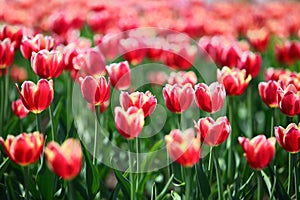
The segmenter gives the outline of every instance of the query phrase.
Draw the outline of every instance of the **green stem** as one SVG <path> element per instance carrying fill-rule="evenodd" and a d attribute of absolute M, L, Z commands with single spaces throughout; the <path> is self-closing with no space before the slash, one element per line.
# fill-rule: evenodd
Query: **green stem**
<path fill-rule="evenodd" d="M 71 98 L 72 94 L 72 83 L 73 83 L 72 79 L 69 74 L 66 73 L 66 79 L 68 80 L 67 83 L 67 96 L 66 100 L 67 114 L 67 131 L 69 131 L 71 127 L 72 117 L 72 102 Z"/>
<path fill-rule="evenodd" d="M 212 177 L 213 171 L 212 173 L 213 169 L 212 171 L 213 167 L 213 147 L 212 145 L 210 149 L 209 160 L 208 167 L 209 177 L 209 181 L 210 185 L 212 181 Z"/>
<path fill-rule="evenodd" d="M 217 183 L 218 187 L 218 198 L 219 200 L 223 200 L 223 195 L 222 195 L 224 190 L 223 189 L 223 184 L 221 180 L 220 169 L 220 168 L 217 155 L 218 154 L 214 153 L 214 164 L 216 172 Z"/>
<path fill-rule="evenodd" d="M 274 133 L 274 124 L 275 112 L 275 108 L 270 109 L 272 110 L 271 122 L 270 133 L 270 137 L 273 137 Z"/>
<path fill-rule="evenodd" d="M 257 200 L 260 200 L 261 198 L 261 193 L 262 183 L 261 172 L 260 171 L 256 171 L 257 181 Z"/>
<path fill-rule="evenodd" d="M 181 127 L 181 114 L 179 113 L 180 114 L 176 114 L 177 116 L 178 128 L 180 131 Z"/>
<path fill-rule="evenodd" d="M 36 114 L 36 128 L 38 132 L 41 132 L 41 129 L 39 115 L 41 114 Z"/>
<path fill-rule="evenodd" d="M 69 181 L 68 182 L 68 199 L 70 200 L 74 200 L 74 193 L 72 184 L 71 180 Z"/>
<path fill-rule="evenodd" d="M 191 179 L 192 181 L 191 177 L 192 173 L 191 174 L 192 168 L 190 168 L 186 167 L 185 169 L 184 167 L 185 175 L 185 181 L 186 185 L 185 190 L 185 200 L 189 200 L 194 198 L 191 198 Z"/>
<path fill-rule="evenodd" d="M 299 199 L 300 198 L 299 189 L 299 182 L 298 177 L 299 173 L 298 175 L 299 171 L 297 166 L 298 158 L 298 153 L 296 153 L 292 155 L 293 162 L 294 168 L 294 177 L 295 189 L 296 199 Z"/>
<path fill-rule="evenodd" d="M 24 169 L 24 176 L 25 190 L 25 198 L 26 200 L 30 199 L 29 197 L 29 193 L 28 189 L 29 185 L 29 170 L 28 166 L 25 166 Z"/>
<path fill-rule="evenodd" d="M 137 172 L 136 175 L 136 190 L 135 188 L 136 193 L 138 193 L 139 185 L 139 156 L 138 158 L 139 154 L 139 139 L 137 136 L 135 140 L 136 146 L 136 169 L 137 167 L 136 172 Z"/>
<path fill-rule="evenodd" d="M 95 126 L 94 139 L 93 154 L 93 162 L 92 160 L 93 164 L 94 165 L 95 165 L 96 157 L 97 143 L 97 135 L 98 129 L 97 131 L 98 123 L 97 119 L 95 119 Z"/>
<path fill-rule="evenodd" d="M 233 166 L 232 161 L 233 157 L 232 159 L 233 154 L 232 150 L 233 138 L 233 132 L 234 134 L 233 130 L 229 137 L 227 141 L 228 157 L 228 162 L 227 173 L 227 177 L 230 181 L 233 176 L 232 173 L 233 170 L 232 169 Z M 229 97 L 229 123 L 230 121 L 232 128 L 233 126 L 233 98 L 231 97 Z"/>
<path fill-rule="evenodd" d="M 55 140 L 54 133 L 55 135 L 55 131 L 53 130 L 55 130 L 53 118 L 53 113 L 51 103 L 48 109 L 49 109 L 49 114 L 51 126 L 51 136 L 50 140 L 54 141 Z"/>
<path fill-rule="evenodd" d="M 9 94 L 9 80 L 10 76 L 9 73 L 9 69 L 7 70 L 8 72 L 5 76 L 5 81 L 4 79 L 5 83 L 4 98 L 4 113 L 3 122 L 5 125 L 6 118 L 8 115 L 7 116 L 8 111 L 7 108 L 8 110 Z"/>
<path fill-rule="evenodd" d="M 135 190 L 135 184 L 133 170 L 133 166 L 134 162 L 131 154 L 134 152 L 134 145 L 132 140 L 128 140 L 129 150 L 129 165 L 130 171 L 129 176 L 131 185 L 130 192 L 130 200 L 134 200 L 136 199 Z"/>
<path fill-rule="evenodd" d="M 248 122 L 250 125 L 249 134 L 252 135 L 253 131 L 253 127 L 252 112 L 252 103 L 253 105 L 252 98 L 252 89 L 251 85 L 249 85 L 247 93 L 247 97 L 248 111 Z"/>
<path fill-rule="evenodd" d="M 293 165 L 292 159 L 292 155 L 293 154 L 289 153 L 288 158 L 289 165 L 288 172 L 288 180 L 287 193 L 290 194 L 290 191 L 292 183 L 292 174 L 293 168 L 292 164 Z"/>
<path fill-rule="evenodd" d="M 4 130 L 3 128 L 4 124 L 4 120 L 3 122 L 5 113 L 4 111 L 5 91 L 5 79 L 4 81 L 5 77 L 4 79 L 5 70 L 3 68 L 2 70 L 2 75 L 0 79 L 1 83 L 0 81 L 1 87 L 1 95 L 0 110 L 1 114 L 0 112 L 0 122 L 1 134 L 3 134 Z"/>

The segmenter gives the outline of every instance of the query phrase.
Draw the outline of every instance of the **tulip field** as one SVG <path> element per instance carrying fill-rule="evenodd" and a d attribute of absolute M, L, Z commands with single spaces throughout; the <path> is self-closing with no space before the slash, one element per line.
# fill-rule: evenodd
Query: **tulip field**
<path fill-rule="evenodd" d="M 0 5 L 0 199 L 52 200 L 56 199 L 85 200 L 89 199 L 118 200 L 170 200 L 226 199 L 230 200 L 267 199 L 300 199 L 300 20 L 300 3 L 296 1 L 259 1 L 149 0 L 142 1 L 126 0 L 120 1 L 72 0 L 30 0 L 8 1 L 1 0 Z"/>

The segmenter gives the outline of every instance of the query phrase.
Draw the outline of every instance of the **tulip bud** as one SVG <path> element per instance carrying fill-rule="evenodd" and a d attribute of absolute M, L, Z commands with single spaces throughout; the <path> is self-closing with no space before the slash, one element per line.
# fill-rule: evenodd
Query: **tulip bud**
<path fill-rule="evenodd" d="M 300 114 L 300 92 L 297 91 L 294 85 L 290 84 L 284 91 L 280 86 L 279 88 L 277 92 L 278 92 L 278 103 L 280 111 L 285 114 L 289 116 L 292 116 Z"/>
<path fill-rule="evenodd" d="M 20 98 L 25 107 L 31 112 L 35 114 L 41 113 L 43 111 L 48 108 L 48 107 L 52 102 L 54 96 L 53 85 L 53 81 L 51 80 L 47 81 L 46 79 L 40 79 L 37 84 L 34 83 L 30 81 L 24 81 L 21 87 L 21 92 L 17 84 L 16 85 Z"/>
<path fill-rule="evenodd" d="M 138 137 L 141 132 L 144 125 L 144 117 L 143 110 L 136 107 L 131 107 L 127 109 L 127 111 L 120 107 L 116 107 L 114 111 L 116 127 L 118 131 L 121 135 L 127 139 L 133 139 L 136 137 Z"/>
<path fill-rule="evenodd" d="M 123 109 L 127 110 L 132 106 L 134 106 L 138 108 L 143 110 L 144 116 L 145 118 L 152 114 L 154 111 L 157 104 L 157 100 L 155 96 L 154 97 L 150 91 L 146 91 L 145 93 L 136 91 L 130 94 L 129 94 L 126 92 L 122 92 L 120 96 L 120 102 Z"/>
<path fill-rule="evenodd" d="M 239 64 L 239 68 L 241 69 L 245 69 L 248 75 L 249 73 L 253 79 L 254 78 L 259 74 L 261 67 L 262 63 L 262 59 L 260 55 L 256 53 L 256 54 L 249 51 L 245 51 L 241 56 L 241 58 Z"/>
<path fill-rule="evenodd" d="M 70 138 L 65 141 L 61 146 L 55 142 L 49 142 L 45 150 L 45 156 L 47 163 L 47 164 L 51 171 L 53 171 L 57 176 L 61 177 L 65 180 L 70 180 L 74 178 L 74 177 L 78 175 L 81 169 L 82 161 L 82 152 L 80 142 L 77 140 Z"/>
<path fill-rule="evenodd" d="M 23 166 L 26 166 L 35 162 L 38 160 L 43 150 L 44 143 L 44 139 L 43 135 L 38 132 L 33 132 L 35 133 L 23 133 L 17 136 L 16 137 L 12 135 L 8 135 L 6 140 L 4 141 L 2 137 L 0 137 L 0 143 L 3 147 L 6 153 L 11 160 L 16 163 Z"/>
<path fill-rule="evenodd" d="M 39 77 L 48 79 L 57 78 L 62 72 L 64 68 L 64 64 L 63 55 L 60 51 L 54 51 L 42 50 L 37 53 L 33 52 L 31 58 L 31 65 L 33 70 Z"/>
<path fill-rule="evenodd" d="M 271 80 L 267 82 L 260 82 L 258 86 L 259 92 L 260 97 L 261 97 L 265 104 L 271 108 L 279 107 L 278 106 L 278 97 L 277 92 L 279 88 L 279 84 L 275 81 Z"/>
<path fill-rule="evenodd" d="M 81 79 L 81 91 L 83 96 L 86 100 L 87 102 L 97 106 L 98 105 L 100 105 L 109 100 L 110 96 L 110 88 L 109 81 L 107 82 L 104 76 L 100 76 L 99 80 L 91 76 L 87 76 L 83 79 Z"/>
<path fill-rule="evenodd" d="M 211 117 L 204 117 L 206 118 L 202 118 L 196 123 L 195 124 L 195 129 L 196 127 L 197 134 L 200 139 L 201 143 L 203 143 L 210 146 L 217 146 L 224 142 L 228 137 L 231 132 L 231 127 L 227 117 L 222 117 L 218 118 L 215 122 Z"/>
<path fill-rule="evenodd" d="M 272 137 L 268 139 L 263 135 L 259 135 L 250 140 L 249 139 L 244 137 L 240 137 L 238 138 L 239 142 L 243 149 L 245 153 L 245 156 L 250 167 L 256 170 L 260 170 L 264 168 L 270 163 L 273 158 L 275 154 L 275 148 L 276 138 Z"/>
<path fill-rule="evenodd" d="M 181 132 L 180 130 L 176 129 L 171 131 L 170 134 L 165 136 L 165 141 L 167 146 L 167 150 L 172 160 L 186 167 L 191 167 L 197 163 L 200 159 L 201 150 L 200 147 L 200 141 L 196 138 L 195 137 L 194 132 L 192 128 L 191 128 Z"/>
<path fill-rule="evenodd" d="M 248 30 L 246 34 L 247 37 L 249 41 L 256 51 L 264 52 L 268 47 L 270 37 L 270 33 L 264 28 L 261 29 L 249 30 Z"/>
<path fill-rule="evenodd" d="M 223 84 L 217 83 L 219 82 L 213 82 L 209 87 L 204 83 L 200 83 L 195 86 L 195 98 L 197 106 L 201 109 L 207 112 L 212 113 L 218 112 L 218 111 L 222 109 L 226 95 L 226 92 Z"/>
<path fill-rule="evenodd" d="M 251 80 L 251 75 L 248 75 L 247 77 L 246 70 L 240 70 L 237 68 L 235 68 L 231 69 L 225 66 L 225 67 L 222 68 L 222 70 L 217 69 L 217 75 L 218 81 L 224 85 L 226 92 L 227 95 L 232 96 L 237 96 L 241 95 L 245 91 L 248 86 L 248 85 Z"/>
<path fill-rule="evenodd" d="M 17 100 L 12 102 L 12 110 L 17 117 L 21 119 L 21 118 L 25 118 L 27 115 L 29 111 L 30 110 L 27 110 L 25 106 L 23 104 L 21 99 L 19 99 Z"/>
<path fill-rule="evenodd" d="M 298 126 L 294 123 L 290 123 L 285 130 L 282 126 L 274 127 L 275 133 L 276 138 L 280 146 L 287 151 L 292 153 L 296 153 L 300 151 L 300 123 Z"/>
<path fill-rule="evenodd" d="M 127 61 L 124 62 L 116 63 L 114 63 L 107 66 L 106 65 L 106 70 L 110 79 L 112 86 L 118 90 L 125 90 L 129 88 L 130 86 L 131 80 L 131 76 L 130 69 L 129 65 Z"/>
<path fill-rule="evenodd" d="M 186 84 L 182 86 L 177 84 L 173 85 L 171 85 L 167 84 L 163 89 L 163 96 L 167 107 L 171 112 L 180 113 L 181 113 L 187 110 L 191 104 L 193 100 L 194 96 L 194 92 L 192 87 L 191 84 Z"/>
<path fill-rule="evenodd" d="M 14 58 L 14 53 L 15 53 L 14 49 L 14 45 L 15 44 L 11 43 L 10 39 L 7 38 L 2 41 L 0 39 L 0 69 L 5 69 L 11 65 L 12 65 Z"/>

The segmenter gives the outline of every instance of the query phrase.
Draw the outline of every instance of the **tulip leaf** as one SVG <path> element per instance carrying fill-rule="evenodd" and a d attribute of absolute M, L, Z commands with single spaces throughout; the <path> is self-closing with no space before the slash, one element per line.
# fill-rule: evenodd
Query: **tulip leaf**
<path fill-rule="evenodd" d="M 61 113 L 63 104 L 62 103 L 62 98 L 61 98 L 56 106 L 53 115 L 54 113 L 53 125 L 54 123 L 54 130 L 56 134 L 57 132 L 57 131 L 59 120 Z"/>
<path fill-rule="evenodd" d="M 90 198 L 94 198 L 94 197 L 97 193 L 99 189 L 100 185 L 99 179 L 99 175 L 97 167 L 93 165 L 89 151 L 87 149 L 83 143 L 81 141 L 81 144 L 83 148 L 83 153 L 85 157 L 86 165 L 86 175 L 87 187 Z"/>
<path fill-rule="evenodd" d="M 170 178 L 161 192 L 156 198 L 156 200 L 162 200 L 165 195 L 167 192 L 170 186 L 171 185 L 174 178 L 174 174 L 172 174 Z"/>
<path fill-rule="evenodd" d="M 83 185 L 83 183 L 81 183 L 76 177 L 75 180 L 73 182 L 74 184 L 73 185 L 76 190 L 75 191 L 79 193 L 83 200 L 84 199 L 89 199 L 88 194 L 87 194 L 85 189 Z M 77 196 L 76 197 L 77 199 Z"/>
<path fill-rule="evenodd" d="M 8 199 L 13 199 L 13 200 L 17 199 L 16 196 L 16 190 L 13 185 L 11 178 L 9 176 L 5 176 L 5 183 L 6 191 L 6 195 L 8 195 Z"/>
<path fill-rule="evenodd" d="M 179 194 L 174 191 L 171 191 L 171 196 L 173 200 L 181 200 L 181 198 Z"/>
<path fill-rule="evenodd" d="M 155 181 L 152 186 L 151 193 L 151 200 L 154 200 L 155 199 L 157 195 L 156 186 Z"/>
<path fill-rule="evenodd" d="M 207 177 L 203 170 L 202 165 L 202 161 L 198 162 L 200 163 L 197 163 L 195 167 L 196 167 L 196 173 L 197 177 L 198 187 L 200 187 L 200 190 L 205 200 L 206 199 L 209 197 L 209 196 L 211 192 L 210 187 L 210 185 Z"/>
<path fill-rule="evenodd" d="M 153 159 L 157 156 L 156 153 L 153 152 L 157 151 L 160 148 L 163 143 L 163 141 L 161 138 L 160 140 L 156 142 L 150 150 L 149 152 L 151 153 L 148 153 L 146 158 L 144 160 L 142 164 L 142 168 L 141 166 L 142 171 L 145 171 L 146 167 L 150 164 L 148 163 L 152 163 Z"/>
<path fill-rule="evenodd" d="M 267 174 L 262 170 L 261 169 L 261 174 L 264 181 L 267 187 L 268 193 L 269 193 L 269 197 L 273 196 L 272 195 L 272 185 L 270 180 Z"/>
<path fill-rule="evenodd" d="M 9 133 L 13 133 L 16 128 L 16 126 L 20 123 L 18 118 L 14 116 L 15 117 L 13 117 L 5 124 L 4 128 L 4 132 L 1 134 L 3 134 L 2 137 L 5 138 L 6 138 Z"/>
<path fill-rule="evenodd" d="M 118 181 L 118 185 L 119 185 L 123 193 L 125 198 L 128 199 L 130 199 L 130 195 L 129 192 L 131 188 L 131 185 L 128 179 L 123 175 L 122 175 L 120 171 L 113 169 L 115 170 L 113 170 L 116 177 Z"/>
<path fill-rule="evenodd" d="M 6 170 L 10 163 L 10 160 L 7 156 L 7 159 L 6 157 L 2 163 L 1 162 L 0 169 L 0 180 L 2 176 Z"/>

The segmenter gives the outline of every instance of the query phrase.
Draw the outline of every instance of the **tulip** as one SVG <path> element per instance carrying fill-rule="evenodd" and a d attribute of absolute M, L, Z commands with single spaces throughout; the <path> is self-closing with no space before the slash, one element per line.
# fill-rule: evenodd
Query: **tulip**
<path fill-rule="evenodd" d="M 17 84 L 16 85 L 20 98 L 25 107 L 31 112 L 35 114 L 41 113 L 43 111 L 48 108 L 48 107 L 52 102 L 54 96 L 53 85 L 53 81 L 51 80 L 47 81 L 46 79 L 40 79 L 37 84 L 34 83 L 30 81 L 24 81 L 21 87 L 21 92 Z"/>
<path fill-rule="evenodd" d="M 262 59 L 260 55 L 256 53 L 253 53 L 249 51 L 245 51 L 241 56 L 241 58 L 239 64 L 239 68 L 241 69 L 245 69 L 248 75 L 249 73 L 253 79 L 254 78 L 259 74 L 262 62 Z"/>
<path fill-rule="evenodd" d="M 264 168 L 270 163 L 273 158 L 275 154 L 275 148 L 276 138 L 272 137 L 268 139 L 263 135 L 259 135 L 250 140 L 249 139 L 244 137 L 240 137 L 238 138 L 239 142 L 243 149 L 245 153 L 245 156 L 250 167 L 256 170 L 260 170 Z"/>
<path fill-rule="evenodd" d="M 221 67 L 223 66 L 227 66 L 231 68 L 239 66 L 238 65 L 238 63 L 240 59 L 241 54 L 241 50 L 236 46 L 232 45 L 230 46 L 226 46 L 222 48 L 220 52 L 220 56 L 219 60 Z"/>
<path fill-rule="evenodd" d="M 197 134 L 200 139 L 201 142 L 207 145 L 212 146 L 217 146 L 224 142 L 228 137 L 231 132 L 231 127 L 227 117 L 220 117 L 215 121 L 210 117 L 200 118 L 199 120 L 195 125 L 196 130 Z"/>
<path fill-rule="evenodd" d="M 277 92 L 279 88 L 279 86 L 278 82 L 271 80 L 267 82 L 260 82 L 258 86 L 259 92 L 260 97 L 261 97 L 265 104 L 271 108 L 279 107 L 278 106 L 278 97 Z"/>
<path fill-rule="evenodd" d="M 73 58 L 77 57 L 79 53 L 78 46 L 73 43 L 70 44 L 65 47 L 64 48 L 64 69 L 66 70 L 70 70 L 74 69 L 73 62 Z"/>
<path fill-rule="evenodd" d="M 107 66 L 106 65 L 106 70 L 110 79 L 112 86 L 118 90 L 125 90 L 129 88 L 130 86 L 131 80 L 131 76 L 130 69 L 129 65 L 127 61 L 124 62 L 116 63 L 114 63 Z"/>
<path fill-rule="evenodd" d="M 200 83 L 195 86 L 195 98 L 197 106 L 201 109 L 207 112 L 212 113 L 218 112 L 218 111 L 222 109 L 226 95 L 224 85 L 217 82 L 213 82 L 209 87 L 204 83 Z"/>
<path fill-rule="evenodd" d="M 22 166 L 26 166 L 35 162 L 38 160 L 43 150 L 44 143 L 44 139 L 43 135 L 38 132 L 35 132 L 31 133 L 23 133 L 17 136 L 16 137 L 12 135 L 8 135 L 6 140 L 4 141 L 2 137 L 0 137 L 0 142 L 9 158 L 14 162 Z"/>
<path fill-rule="evenodd" d="M 86 100 L 87 102 L 92 104 L 96 106 L 100 105 L 109 100 L 110 96 L 110 88 L 109 81 L 107 82 L 104 76 L 100 76 L 99 80 L 91 76 L 87 76 L 83 79 L 81 79 L 81 91 L 83 96 Z"/>
<path fill-rule="evenodd" d="M 78 175 L 81 169 L 82 161 L 82 153 L 81 146 L 79 140 L 77 140 L 70 138 L 65 141 L 61 146 L 55 142 L 49 142 L 45 150 L 45 156 L 47 163 L 47 164 L 51 171 L 53 171 L 57 176 L 61 177 L 65 180 L 70 180 L 74 178 L 74 177 Z"/>
<path fill-rule="evenodd" d="M 136 107 L 131 107 L 126 110 L 120 107 L 116 107 L 114 111 L 116 127 L 118 131 L 121 135 L 127 139 L 133 139 L 136 137 L 138 137 L 141 132 L 144 125 L 144 117 L 143 110 Z"/>
<path fill-rule="evenodd" d="M 190 83 L 194 88 L 194 86 L 197 82 L 197 78 L 196 74 L 192 71 L 184 72 L 186 71 L 180 71 L 178 72 L 171 72 L 171 73 L 168 79 L 168 83 L 171 85 L 177 84 L 182 85 L 186 85 L 184 84 Z"/>
<path fill-rule="evenodd" d="M 5 38 L 9 38 L 12 42 L 14 45 L 14 49 L 18 49 L 22 40 L 23 36 L 23 28 L 21 27 L 8 25 L 4 25 L 1 27 L 0 34 L 0 40 L 4 40 Z"/>
<path fill-rule="evenodd" d="M 180 130 L 176 129 L 171 131 L 170 134 L 165 136 L 165 141 L 167 146 L 167 150 L 172 160 L 186 167 L 191 167 L 197 163 L 200 159 L 201 150 L 200 147 L 200 141 L 196 138 L 195 137 L 194 132 L 192 128 L 191 128 L 181 132 Z"/>
<path fill-rule="evenodd" d="M 22 82 L 26 80 L 27 78 L 27 72 L 25 68 L 16 66 L 13 66 L 10 71 L 10 75 L 12 80 L 15 82 Z"/>
<path fill-rule="evenodd" d="M 107 60 L 113 60 L 118 57 L 118 54 L 119 52 L 117 48 L 110 48 L 113 46 L 117 47 L 122 37 L 122 34 L 110 33 L 108 33 L 103 36 L 97 35 L 94 36 L 94 41 L 95 45 L 99 48 Z"/>
<path fill-rule="evenodd" d="M 141 63 L 145 57 L 146 51 L 144 47 L 142 42 L 137 39 L 131 38 L 127 38 L 129 39 L 121 39 L 119 45 L 121 54 L 123 55 L 124 59 L 128 61 L 131 65 L 137 65 Z"/>
<path fill-rule="evenodd" d="M 279 80 L 281 76 L 285 75 L 289 75 L 290 73 L 290 71 L 282 69 L 267 68 L 266 70 L 265 68 L 264 76 L 265 74 L 265 79 L 266 81 L 273 80 L 277 81 Z"/>
<path fill-rule="evenodd" d="M 164 85 L 168 78 L 167 74 L 164 72 L 160 71 L 156 71 L 154 72 L 150 72 L 148 75 L 148 79 L 149 83 L 159 85 L 159 86 Z"/>
<path fill-rule="evenodd" d="M 33 52 L 31 58 L 31 65 L 33 70 L 39 77 L 49 79 L 56 78 L 61 75 L 62 72 L 64 68 L 64 64 L 63 55 L 60 51 L 54 51 L 42 50 L 37 53 Z"/>
<path fill-rule="evenodd" d="M 17 100 L 12 102 L 12 110 L 17 117 L 21 119 L 26 117 L 29 112 L 23 104 L 21 99 L 19 99 Z"/>
<path fill-rule="evenodd" d="M 289 116 L 292 116 L 300 114 L 300 92 L 298 91 L 297 90 L 293 84 L 289 84 L 285 90 L 283 90 L 280 86 L 279 88 L 277 92 L 278 92 L 278 103 L 280 111 L 285 114 Z"/>
<path fill-rule="evenodd" d="M 171 85 L 167 84 L 163 89 L 163 96 L 167 107 L 171 112 L 180 113 L 181 113 L 187 110 L 191 104 L 193 100 L 194 96 L 194 92 L 192 87 L 191 84 L 186 84 L 182 86 L 177 84 L 173 85 Z"/>
<path fill-rule="evenodd" d="M 263 28 L 262 29 L 258 29 L 250 30 L 247 31 L 246 35 L 249 41 L 256 51 L 264 52 L 268 47 L 270 36 L 270 34 L 267 29 Z"/>
<path fill-rule="evenodd" d="M 285 129 L 282 127 L 281 126 L 275 127 L 274 128 L 276 138 L 280 146 L 287 151 L 291 153 L 296 153 L 300 151 L 300 124 L 299 122 L 298 127 L 295 123 L 291 123 Z"/>
<path fill-rule="evenodd" d="M 218 81 L 224 85 L 226 91 L 226 95 L 227 94 L 231 96 L 237 96 L 241 95 L 245 91 L 248 86 L 248 85 L 251 80 L 251 75 L 248 75 L 247 77 L 246 70 L 243 70 L 245 69 L 240 70 L 237 68 L 235 68 L 231 69 L 225 66 L 226 67 L 223 67 L 221 71 L 218 68 L 217 75 Z"/>
<path fill-rule="evenodd" d="M 11 43 L 10 39 L 7 38 L 2 41 L 0 41 L 0 69 L 5 69 L 11 65 L 12 65 L 14 58 L 14 53 L 15 53 L 14 49 L 14 45 L 15 44 Z"/>
<path fill-rule="evenodd" d="M 51 51 L 54 47 L 54 40 L 52 37 L 48 36 L 43 36 L 42 34 L 38 34 L 31 38 L 25 37 L 24 37 L 20 47 L 21 52 L 25 59 L 30 60 L 32 55 L 32 52 L 37 52 L 44 49 Z"/>
<path fill-rule="evenodd" d="M 143 110 L 144 116 L 145 118 L 152 114 L 154 111 L 157 104 L 157 100 L 155 96 L 154 97 L 150 91 L 146 91 L 145 93 L 136 91 L 136 92 L 129 94 L 126 92 L 122 92 L 120 96 L 120 100 L 121 106 L 123 109 L 127 110 L 132 106 L 134 106 L 138 108 Z"/>

